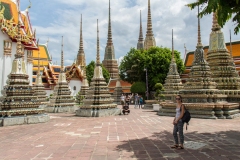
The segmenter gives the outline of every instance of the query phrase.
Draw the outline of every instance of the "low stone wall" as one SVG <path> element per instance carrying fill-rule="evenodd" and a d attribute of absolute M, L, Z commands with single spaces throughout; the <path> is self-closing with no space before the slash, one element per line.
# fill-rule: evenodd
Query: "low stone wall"
<path fill-rule="evenodd" d="M 153 104 L 157 104 L 159 102 L 156 100 L 145 100 L 145 103 L 143 109 L 148 109 L 152 110 L 153 108 Z"/>
<path fill-rule="evenodd" d="M 37 114 L 35 115 L 22 116 L 18 116 L 8 117 L 0 118 L 0 126 L 11 126 L 15 125 L 30 124 L 43 123 L 48 122 L 50 118 L 48 114 Z"/>
<path fill-rule="evenodd" d="M 80 109 L 76 110 L 76 115 L 82 117 L 103 117 L 116 115 L 120 115 L 121 113 L 121 109 L 117 108 L 110 108 L 108 109 Z"/>

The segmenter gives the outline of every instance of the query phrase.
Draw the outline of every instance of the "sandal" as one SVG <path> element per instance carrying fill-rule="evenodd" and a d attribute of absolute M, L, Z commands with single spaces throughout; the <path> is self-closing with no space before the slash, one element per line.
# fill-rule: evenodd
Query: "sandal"
<path fill-rule="evenodd" d="M 180 146 L 176 145 L 172 145 L 174 146 L 171 146 L 171 148 L 178 148 Z"/>
<path fill-rule="evenodd" d="M 178 146 L 177 150 L 178 149 L 184 149 L 184 147 L 182 146 Z"/>

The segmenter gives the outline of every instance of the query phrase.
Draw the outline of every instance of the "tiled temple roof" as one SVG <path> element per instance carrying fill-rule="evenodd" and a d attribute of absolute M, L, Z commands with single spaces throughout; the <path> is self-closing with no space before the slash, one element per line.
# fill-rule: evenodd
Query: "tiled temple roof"
<path fill-rule="evenodd" d="M 18 6 L 14 1 L 8 0 L 1 0 L 0 8 L 3 13 L 3 19 L 1 20 L 0 26 L 1 30 L 7 34 L 13 41 L 16 41 L 16 34 L 17 36 L 16 27 L 20 18 L 21 24 L 21 33 L 23 37 L 22 38 L 22 43 L 26 49 L 32 50 L 36 50 L 39 48 L 37 48 L 35 36 L 31 26 L 30 17 L 29 19 L 28 9 L 25 10 L 20 12 L 20 17 L 19 14 L 19 10 Z"/>

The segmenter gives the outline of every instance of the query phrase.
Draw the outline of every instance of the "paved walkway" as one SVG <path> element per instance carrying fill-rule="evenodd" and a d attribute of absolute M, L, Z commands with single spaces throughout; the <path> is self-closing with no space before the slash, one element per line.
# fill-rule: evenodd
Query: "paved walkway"
<path fill-rule="evenodd" d="M 159 117 L 156 113 L 149 110 L 139 109 L 135 109 L 131 105 L 131 113 L 126 115 L 98 118 L 89 118 L 77 117 L 72 114 L 50 114 L 51 118 L 49 122 L 40 124 L 13 126 L 0 128 L 0 160 L 91 160 L 126 160 L 130 159 L 145 160 L 166 160 L 170 159 L 181 160 L 214 160 L 240 160 L 240 118 L 229 120 L 216 120 L 192 119 L 187 131 L 185 129 L 185 149 L 182 150 L 172 149 L 169 146 L 173 144 L 173 140 L 172 131 L 173 127 L 172 123 L 173 117 Z"/>

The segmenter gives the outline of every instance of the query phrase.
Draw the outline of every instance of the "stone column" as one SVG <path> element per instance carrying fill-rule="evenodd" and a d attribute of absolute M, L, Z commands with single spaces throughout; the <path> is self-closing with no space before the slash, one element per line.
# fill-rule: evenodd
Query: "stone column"
<path fill-rule="evenodd" d="M 32 85 L 32 81 L 33 67 L 33 54 L 32 50 L 27 50 L 27 73 L 29 77 L 30 85 Z"/>

